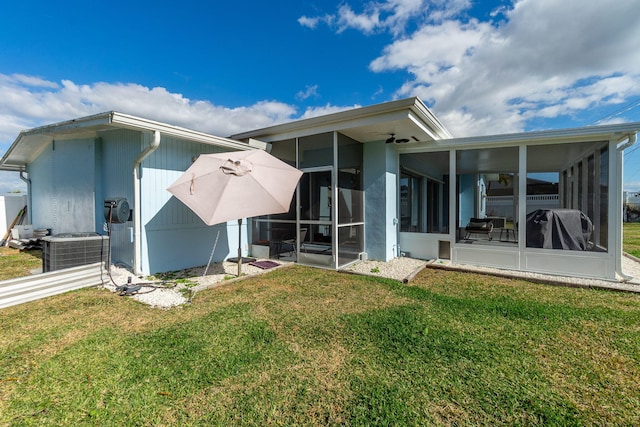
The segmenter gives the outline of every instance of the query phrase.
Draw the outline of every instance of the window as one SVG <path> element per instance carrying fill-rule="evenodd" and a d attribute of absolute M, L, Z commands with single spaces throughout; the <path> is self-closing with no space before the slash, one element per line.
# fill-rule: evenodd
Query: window
<path fill-rule="evenodd" d="M 406 173 L 401 173 L 400 184 L 400 231 L 405 232 L 425 232 L 423 225 L 421 208 L 423 203 L 422 192 L 422 178 Z"/>
<path fill-rule="evenodd" d="M 401 169 L 399 185 L 399 204 L 400 232 L 438 233 L 445 234 L 449 233 L 449 151 L 443 152 L 400 154 L 400 165 Z"/>
<path fill-rule="evenodd" d="M 594 143 L 576 143 L 530 146 L 527 150 L 527 201 L 526 212 L 531 218 L 527 223 L 527 247 L 536 248 L 575 250 L 606 251 L 608 244 L 608 178 L 608 150 L 604 141 Z M 545 228 L 544 222 L 563 221 L 562 227 Z M 558 209 L 571 211 L 553 212 Z M 561 236 L 568 232 L 566 239 Z M 537 219 L 533 215 L 540 215 Z"/>
<path fill-rule="evenodd" d="M 463 240 L 469 243 L 514 245 L 519 211 L 519 197 L 518 193 L 519 185 L 519 147 L 514 147 L 461 150 L 456 151 L 457 199 L 458 240 Z M 490 221 L 493 227 L 481 225 Z"/>

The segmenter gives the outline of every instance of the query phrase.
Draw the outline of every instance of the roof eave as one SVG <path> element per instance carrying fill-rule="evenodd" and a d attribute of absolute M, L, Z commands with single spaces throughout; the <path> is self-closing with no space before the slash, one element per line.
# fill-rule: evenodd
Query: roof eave
<path fill-rule="evenodd" d="M 125 128 L 140 131 L 152 132 L 157 130 L 163 135 L 236 150 L 246 150 L 256 148 L 256 144 L 251 144 L 184 128 L 112 111 L 38 127 L 21 132 L 0 160 L 0 170 L 9 171 L 24 170 L 27 164 L 37 157 L 50 140 L 63 137 L 84 136 L 110 128 Z M 12 159 L 14 152 L 29 139 L 42 137 L 42 142 L 36 143 L 37 147 L 31 151 L 28 157 L 24 155 L 18 155 L 19 159 Z"/>
<path fill-rule="evenodd" d="M 452 138 L 449 132 L 428 108 L 417 96 L 364 107 L 352 109 L 326 115 L 293 121 L 281 124 L 232 135 L 231 138 L 243 140 L 259 137 L 268 140 L 270 136 L 292 135 L 299 134 L 308 129 L 316 129 L 320 132 L 327 129 L 339 130 L 348 123 L 386 114 L 407 110 L 411 111 L 415 115 L 417 122 L 424 122 L 429 132 L 435 139 Z"/>
<path fill-rule="evenodd" d="M 171 136 L 176 138 L 189 140 L 206 144 L 222 146 L 228 148 L 244 150 L 252 149 L 253 147 L 244 142 L 239 141 L 229 138 L 221 137 L 177 126 L 116 112 L 112 112 L 112 124 L 117 126 L 135 130 L 150 131 L 158 131 L 163 135 Z"/>
<path fill-rule="evenodd" d="M 435 141 L 426 141 L 399 147 L 399 151 L 406 153 L 444 149 L 468 147 L 489 148 L 495 146 L 500 146 L 526 144 L 531 145 L 553 143 L 587 142 L 601 140 L 614 140 L 621 139 L 630 134 L 640 132 L 640 122 L 631 122 L 629 123 L 571 128 L 555 130 L 535 131 L 507 134 L 489 135 L 446 139 Z"/>

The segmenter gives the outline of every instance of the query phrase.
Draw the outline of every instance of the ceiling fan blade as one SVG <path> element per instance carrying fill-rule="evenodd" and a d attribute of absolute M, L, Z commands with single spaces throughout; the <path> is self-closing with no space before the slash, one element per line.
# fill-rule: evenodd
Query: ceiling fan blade
<path fill-rule="evenodd" d="M 402 139 L 398 139 L 394 142 L 399 143 L 405 143 L 409 142 L 409 139 L 403 138 Z"/>

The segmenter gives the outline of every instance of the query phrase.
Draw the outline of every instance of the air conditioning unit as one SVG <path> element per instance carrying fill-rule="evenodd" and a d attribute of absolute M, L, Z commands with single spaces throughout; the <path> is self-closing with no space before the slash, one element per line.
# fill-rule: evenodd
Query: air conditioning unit
<path fill-rule="evenodd" d="M 96 233 L 87 232 L 85 233 L 64 233 L 42 238 L 42 246 L 43 272 L 55 271 L 72 267 L 100 262 L 109 263 L 109 237 L 100 235 Z"/>

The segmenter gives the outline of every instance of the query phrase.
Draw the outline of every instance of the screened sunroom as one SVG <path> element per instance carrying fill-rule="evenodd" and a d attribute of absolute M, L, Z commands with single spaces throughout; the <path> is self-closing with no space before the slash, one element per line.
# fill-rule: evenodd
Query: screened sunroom
<path fill-rule="evenodd" d="M 272 258 L 292 260 L 308 265 L 332 268 L 337 268 L 358 260 L 364 249 L 364 224 L 362 167 L 363 155 L 362 144 L 338 132 L 328 132 L 302 137 L 275 141 L 271 142 L 271 154 L 301 170 L 303 174 L 289 211 L 284 214 L 264 216 L 252 219 L 253 252 L 265 254 Z"/>
<path fill-rule="evenodd" d="M 402 256 L 515 270 L 611 279 L 621 272 L 622 194 L 623 150 L 634 143 L 640 123 L 632 123 L 549 131 L 462 138 L 454 138 L 417 97 L 297 121 L 235 135 L 236 139 L 247 140 L 255 138 L 269 144 L 271 153 L 305 172 L 288 214 L 253 219 L 251 236 L 254 253 L 274 257 L 284 257 L 304 264 L 338 269 L 361 259 L 387 261 Z"/>
<path fill-rule="evenodd" d="M 404 147 L 399 150 L 399 205 L 400 227 L 399 244 L 404 253 L 413 257 L 447 259 L 453 263 L 477 265 L 517 270 L 614 279 L 620 263 L 621 201 L 620 179 L 622 164 L 622 151 L 629 138 L 619 126 L 446 140 Z"/>

